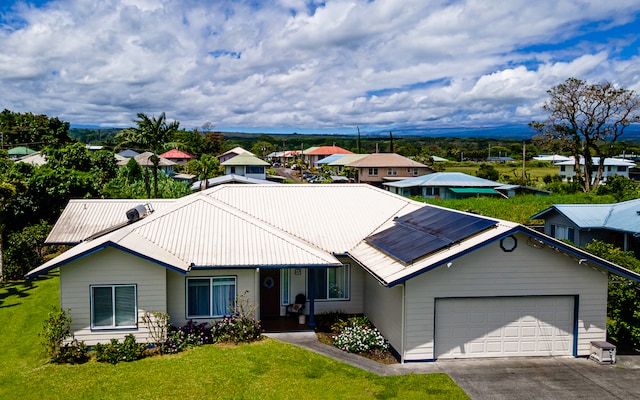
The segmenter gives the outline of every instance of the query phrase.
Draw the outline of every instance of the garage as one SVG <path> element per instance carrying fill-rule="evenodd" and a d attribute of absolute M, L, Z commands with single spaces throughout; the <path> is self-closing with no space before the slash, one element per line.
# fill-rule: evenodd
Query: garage
<path fill-rule="evenodd" d="M 519 356 L 557 356 L 573 354 L 574 333 L 574 296 L 526 296 L 520 297 L 444 298 L 435 300 L 435 356 L 440 359 L 453 358 L 506 357 Z"/>

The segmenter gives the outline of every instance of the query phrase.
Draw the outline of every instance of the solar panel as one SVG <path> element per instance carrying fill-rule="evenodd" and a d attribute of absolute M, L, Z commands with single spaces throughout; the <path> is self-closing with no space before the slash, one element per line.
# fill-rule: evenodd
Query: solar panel
<path fill-rule="evenodd" d="M 459 241 L 483 231 L 488 228 L 496 225 L 497 221 L 444 209 L 427 206 L 401 217 L 395 219 L 394 226 L 364 239 L 373 246 L 395 258 L 407 264 Z"/>

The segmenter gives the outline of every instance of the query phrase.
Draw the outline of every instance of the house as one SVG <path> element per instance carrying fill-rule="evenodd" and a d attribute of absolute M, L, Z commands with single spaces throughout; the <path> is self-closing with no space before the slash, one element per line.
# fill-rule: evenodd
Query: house
<path fill-rule="evenodd" d="M 336 159 L 329 161 L 326 165 L 337 173 L 341 173 L 346 167 L 352 163 L 368 156 L 368 154 L 352 154 L 350 155 L 345 155 L 341 157 L 337 157 Z M 355 178 L 355 175 L 350 178 Z"/>
<path fill-rule="evenodd" d="M 271 164 L 255 156 L 248 154 L 240 154 L 223 162 L 220 165 L 225 168 L 225 175 L 239 175 L 255 179 L 266 180 L 267 175 L 266 172 L 266 168 Z"/>
<path fill-rule="evenodd" d="M 619 175 L 624 177 L 629 178 L 629 172 L 635 165 L 635 163 L 629 160 L 613 158 L 605 158 L 604 163 L 604 168 L 601 182 L 606 182 L 607 178 L 615 175 Z M 575 166 L 575 159 L 569 159 L 571 160 L 557 162 L 555 163 L 559 168 L 559 174 L 563 182 L 574 181 L 576 175 Z M 592 180 L 594 179 L 600 158 L 598 157 L 593 157 L 593 161 L 594 171 L 593 170 Z M 581 168 L 584 168 L 584 159 L 581 157 L 580 162 Z"/>
<path fill-rule="evenodd" d="M 31 154 L 30 154 L 17 159 L 15 159 L 15 162 L 25 163 L 30 164 L 36 166 L 41 166 L 46 164 L 47 160 L 45 156 L 40 152 L 36 152 Z"/>
<path fill-rule="evenodd" d="M 188 153 L 175 149 L 173 149 L 161 154 L 160 153 L 160 157 L 164 158 L 173 162 L 180 165 L 185 165 L 191 160 L 196 158 L 195 156 Z"/>
<path fill-rule="evenodd" d="M 275 167 L 278 163 L 281 166 L 290 165 L 295 159 L 299 157 L 301 151 L 293 150 L 286 150 L 284 151 L 275 151 L 267 155 L 266 158 L 274 164 Z"/>
<path fill-rule="evenodd" d="M 151 161 L 151 157 L 155 154 L 151 152 L 144 152 L 132 158 L 142 167 L 151 169 L 153 165 Z M 158 166 L 159 170 L 169 176 L 173 176 L 174 172 L 174 162 L 161 157 Z M 129 158 L 115 162 L 119 166 L 125 166 L 129 162 Z"/>
<path fill-rule="evenodd" d="M 602 241 L 613 245 L 626 251 L 632 251 L 640 257 L 640 198 L 619 203 L 611 204 L 556 204 L 531 217 L 531 219 L 544 219 L 544 233 L 557 239 L 566 239 L 582 247 L 594 240 Z"/>
<path fill-rule="evenodd" d="M 389 341 L 403 363 L 452 358 L 537 356 L 589 356 L 591 341 L 605 341 L 608 273 L 639 282 L 640 275 L 521 225 L 424 204 L 366 184 L 290 185 L 221 185 L 166 203 L 141 205 L 134 200 L 73 200 L 66 208 L 46 241 L 78 245 L 26 274 L 29 279 L 59 267 L 61 308 L 70 310 L 71 330 L 77 339 L 91 345 L 132 334 L 140 341 L 149 341 L 149 331 L 139 318 L 147 311 L 167 312 L 175 325 L 189 321 L 212 322 L 228 313 L 238 294 L 257 305 L 256 317 L 263 319 L 284 316 L 298 294 L 305 294 L 309 327 L 314 327 L 316 313 L 340 310 L 349 313 L 364 313 Z"/>
<path fill-rule="evenodd" d="M 539 195 L 548 195 L 550 192 L 524 186 L 509 184 L 505 184 L 458 172 L 438 172 L 431 174 L 425 175 L 398 181 L 382 183 L 384 187 L 391 192 L 405 196 L 420 196 L 426 198 L 455 199 L 484 196 L 501 197 L 505 198 L 512 197 L 520 193 L 534 194 Z"/>
<path fill-rule="evenodd" d="M 120 156 L 124 158 L 132 158 L 138 156 L 140 153 L 130 149 L 126 149 L 116 154 L 118 156 Z"/>
<path fill-rule="evenodd" d="M 256 156 L 254 154 L 246 150 L 241 147 L 236 147 L 218 156 L 218 158 L 221 164 L 225 162 L 238 155 L 243 154 L 252 156 Z"/>
<path fill-rule="evenodd" d="M 426 175 L 434 172 L 430 167 L 400 155 L 393 153 L 374 153 L 361 158 L 350 163 L 344 166 L 353 168 L 357 170 L 357 183 L 367 183 L 380 186 L 384 182 L 401 180 L 411 177 Z"/>
<path fill-rule="evenodd" d="M 355 153 L 338 146 L 332 145 L 334 146 L 324 146 L 312 147 L 307 149 L 303 151 L 303 159 L 305 163 L 310 166 L 316 164 L 320 160 L 328 156 L 338 154 L 344 154 L 346 155 Z"/>
<path fill-rule="evenodd" d="M 539 155 L 535 157 L 533 157 L 533 160 L 540 161 L 544 161 L 549 162 L 553 164 L 560 162 L 574 160 L 571 157 L 562 155 L 554 154 L 552 155 Z"/>
<path fill-rule="evenodd" d="M 420 196 L 426 198 L 456 199 L 481 196 L 508 197 L 496 189 L 504 184 L 458 172 L 438 172 L 393 182 L 386 182 L 382 184 L 388 190 L 394 193 L 405 196 Z"/>

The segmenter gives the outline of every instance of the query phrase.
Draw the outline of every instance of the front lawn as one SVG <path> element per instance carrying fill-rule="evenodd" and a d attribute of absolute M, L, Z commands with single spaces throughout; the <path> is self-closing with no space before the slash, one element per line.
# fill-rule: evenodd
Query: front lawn
<path fill-rule="evenodd" d="M 58 304 L 58 277 L 45 277 L 28 284 L 23 283 L 7 284 L 0 289 L 0 398 L 24 399 L 45 398 L 85 399 L 89 398 L 177 398 L 181 399 L 202 398 L 344 399 L 351 398 L 400 398 L 467 399 L 464 393 L 446 374 L 413 375 L 381 377 L 291 345 L 268 339 L 245 345 L 208 345 L 173 355 L 157 356 L 129 363 L 107 364 L 93 361 L 80 365 L 49 365 L 43 354 L 38 335 L 48 312 Z"/>

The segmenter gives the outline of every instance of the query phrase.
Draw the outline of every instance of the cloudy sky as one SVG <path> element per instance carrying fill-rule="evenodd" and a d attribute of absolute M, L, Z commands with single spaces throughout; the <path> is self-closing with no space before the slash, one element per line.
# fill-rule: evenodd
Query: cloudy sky
<path fill-rule="evenodd" d="M 217 130 L 292 132 L 347 132 L 404 127 L 483 126 L 541 119 L 540 106 L 546 98 L 546 90 L 572 76 L 593 82 L 609 81 L 640 92 L 640 2 L 636 0 L 325 0 L 222 1 L 214 0 L 3 0 L 0 10 L 0 108 L 59 117 L 73 125 L 130 126 L 139 111 L 153 116 L 163 112 L 186 128 L 200 127 L 208 123 Z"/>

